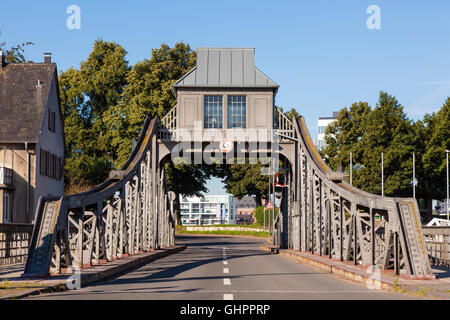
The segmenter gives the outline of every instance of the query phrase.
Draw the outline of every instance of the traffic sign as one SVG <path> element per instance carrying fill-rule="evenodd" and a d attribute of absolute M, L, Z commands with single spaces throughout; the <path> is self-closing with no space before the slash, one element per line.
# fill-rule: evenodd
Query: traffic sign
<path fill-rule="evenodd" d="M 272 203 L 273 202 L 269 201 L 266 206 L 265 208 L 268 209 L 273 209 L 274 208 Z"/>

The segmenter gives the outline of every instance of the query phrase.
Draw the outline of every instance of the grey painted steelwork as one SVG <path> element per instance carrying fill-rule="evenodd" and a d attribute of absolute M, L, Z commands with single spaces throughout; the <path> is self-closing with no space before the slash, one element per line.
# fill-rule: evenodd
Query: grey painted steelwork
<path fill-rule="evenodd" d="M 423 232 L 428 253 L 429 253 L 430 263 L 433 265 L 445 267 L 450 268 L 450 226 L 431 226 L 429 227 L 423 227 Z"/>
<path fill-rule="evenodd" d="M 342 174 L 331 171 L 321 158 L 313 144 L 302 117 L 300 120 L 290 120 L 290 126 L 295 130 L 295 138 L 290 146 L 282 143 L 281 153 L 287 158 L 286 183 L 289 187 L 283 189 L 281 212 L 276 219 L 273 242 L 281 247 L 323 255 L 327 255 L 331 258 L 363 265 L 375 265 L 383 269 L 394 269 L 396 273 L 418 276 L 432 276 L 431 270 L 421 226 L 420 216 L 416 200 L 412 198 L 391 198 L 370 194 L 353 187 L 343 180 Z"/>
<path fill-rule="evenodd" d="M 367 193 L 353 187 L 343 180 L 342 174 L 330 170 L 320 157 L 313 145 L 303 119 L 297 121 L 289 120 L 280 116 L 280 123 L 275 126 L 280 138 L 281 153 L 286 159 L 285 176 L 287 188 L 283 188 L 280 214 L 276 218 L 273 235 L 273 242 L 280 247 L 326 255 L 332 258 L 364 265 L 376 265 L 384 269 L 394 269 L 396 273 L 420 276 L 432 275 L 420 222 L 419 210 L 415 199 L 384 197 Z M 50 272 L 61 273 L 61 268 L 74 264 L 81 266 L 107 260 L 113 260 L 126 254 L 136 254 L 140 252 L 174 245 L 174 222 L 172 218 L 160 160 L 168 155 L 176 142 L 167 147 L 158 137 L 158 132 L 167 132 L 167 128 L 160 128 L 159 119 L 147 123 L 137 146 L 121 171 L 112 172 L 111 178 L 101 185 L 87 192 L 58 199 L 41 199 L 34 232 L 24 275 L 29 276 L 46 275 Z M 168 149 L 160 154 L 160 149 L 163 145 Z"/>
<path fill-rule="evenodd" d="M 29 243 L 33 229 L 33 224 L 20 224 L 0 223 L 0 265 L 9 264 L 13 264 L 25 262 L 27 255 Z"/>
<path fill-rule="evenodd" d="M 164 176 L 164 167 L 159 164 L 157 133 L 160 121 L 156 119 L 151 121 L 147 120 L 137 146 L 119 173 L 114 171 L 108 180 L 87 192 L 58 198 L 41 198 L 37 210 L 37 218 L 23 276 L 46 276 L 51 273 L 60 275 L 61 269 L 74 265 L 79 267 L 117 259 L 125 255 L 131 255 L 175 245 L 174 236 L 174 221 L 171 213 Z"/>
<path fill-rule="evenodd" d="M 274 100 L 278 86 L 266 77 L 258 80 L 262 73 L 254 67 L 254 49 L 222 49 L 205 48 L 198 50 L 197 65 L 173 86 L 178 104 L 160 121 L 156 119 L 146 123 L 136 148 L 122 170 L 111 172 L 109 180 L 87 192 L 58 199 L 41 199 L 25 271 L 25 275 L 46 275 L 51 271 L 59 273 L 62 266 L 90 264 L 161 247 L 174 245 L 174 226 L 165 185 L 163 168 L 160 163 L 178 146 L 177 130 L 194 130 L 195 122 L 203 123 L 203 95 L 221 95 L 227 100 L 228 95 L 247 95 L 247 129 L 263 130 L 269 146 L 253 146 L 256 138 L 239 147 L 240 141 L 232 134 L 234 129 L 221 129 L 233 143 L 235 150 L 244 154 L 257 153 L 272 157 L 278 152 L 285 158 L 285 180 L 279 213 L 271 227 L 274 245 L 312 253 L 364 265 L 376 265 L 384 269 L 394 269 L 396 273 L 418 276 L 432 276 L 431 269 L 426 250 L 417 203 L 414 198 L 391 198 L 370 194 L 353 187 L 344 181 L 342 173 L 332 171 L 324 162 L 313 145 L 303 119 L 298 120 L 290 119 L 274 107 Z M 194 134 L 187 140 L 191 145 L 187 152 L 195 157 L 205 152 L 215 140 L 210 136 L 197 145 Z M 198 128 L 202 135 L 212 129 Z M 226 107 L 224 108 L 223 123 L 227 123 Z"/>

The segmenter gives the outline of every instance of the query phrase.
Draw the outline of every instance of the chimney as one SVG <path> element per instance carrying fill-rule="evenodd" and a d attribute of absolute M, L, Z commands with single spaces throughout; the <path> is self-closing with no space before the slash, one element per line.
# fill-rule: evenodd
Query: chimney
<path fill-rule="evenodd" d="M 51 53 L 44 53 L 44 63 L 51 63 Z"/>
<path fill-rule="evenodd" d="M 3 50 L 1 48 L 0 51 L 0 69 L 2 69 L 6 64 L 6 59 L 5 61 L 6 56 Z"/>

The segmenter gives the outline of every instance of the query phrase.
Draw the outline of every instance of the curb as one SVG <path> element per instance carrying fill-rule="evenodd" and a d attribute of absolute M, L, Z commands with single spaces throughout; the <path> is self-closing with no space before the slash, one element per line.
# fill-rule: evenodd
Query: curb
<path fill-rule="evenodd" d="M 331 260 L 327 263 L 322 262 L 315 259 L 299 255 L 289 251 L 285 249 L 280 249 L 278 254 L 285 257 L 293 259 L 301 263 L 309 265 L 315 267 L 328 273 L 337 275 L 351 281 L 362 283 L 367 283 L 369 280 L 373 286 L 379 287 L 386 290 L 392 291 L 396 291 L 396 287 L 395 284 L 385 280 L 369 279 L 369 277 L 352 271 L 347 269 L 346 266 L 342 266 L 337 263 Z M 269 246 L 261 246 L 261 249 L 268 252 L 272 252 Z"/>
<path fill-rule="evenodd" d="M 141 256 L 132 256 L 126 257 L 131 261 L 122 261 L 125 259 L 121 259 L 113 261 L 108 264 L 100 265 L 100 267 L 107 268 L 106 270 L 95 270 L 95 267 L 83 270 L 81 276 L 81 286 L 82 288 L 92 283 L 118 276 L 138 268 L 146 264 L 165 257 L 172 254 L 178 253 L 186 249 L 187 245 L 180 245 L 173 248 L 163 249 Z M 53 285 L 47 286 L 43 288 L 15 296 L 11 296 L 3 298 L 0 298 L 0 300 L 13 300 L 46 293 L 62 292 L 68 290 L 66 283 L 66 281 Z"/>
<path fill-rule="evenodd" d="M 278 254 L 288 259 L 317 268 L 330 274 L 334 274 L 340 278 L 354 282 L 371 286 L 397 293 L 421 297 L 427 299 L 449 300 L 450 296 L 444 295 L 441 292 L 447 288 L 437 290 L 433 289 L 442 285 L 447 286 L 446 283 L 437 284 L 438 280 L 434 279 L 421 277 L 412 279 L 407 276 L 395 276 L 381 271 L 379 279 L 373 279 L 369 273 L 362 268 L 351 265 L 343 264 L 342 262 L 319 256 L 309 254 L 288 249 L 281 249 Z M 263 251 L 271 252 L 271 245 L 264 245 L 260 247 Z M 422 289 L 430 289 L 425 291 Z"/>

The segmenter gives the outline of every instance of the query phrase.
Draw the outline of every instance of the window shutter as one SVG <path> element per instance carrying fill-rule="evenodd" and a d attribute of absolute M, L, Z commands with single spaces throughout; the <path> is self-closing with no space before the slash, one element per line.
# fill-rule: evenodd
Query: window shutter
<path fill-rule="evenodd" d="M 41 147 L 40 152 L 40 173 L 41 175 L 45 175 L 45 152 Z"/>
<path fill-rule="evenodd" d="M 60 180 L 63 176 L 64 172 L 64 162 L 63 158 L 60 158 Z"/>
<path fill-rule="evenodd" d="M 55 159 L 56 157 L 55 166 L 55 179 L 58 180 L 60 179 L 60 158 L 56 156 Z"/>
<path fill-rule="evenodd" d="M 48 130 L 52 132 L 55 132 L 55 117 L 56 113 L 50 110 L 49 109 L 48 116 Z"/>
<path fill-rule="evenodd" d="M 49 176 L 50 172 L 50 162 L 49 159 L 50 161 L 49 157 L 50 159 L 49 154 L 50 156 L 49 152 L 46 151 L 46 176 Z"/>

